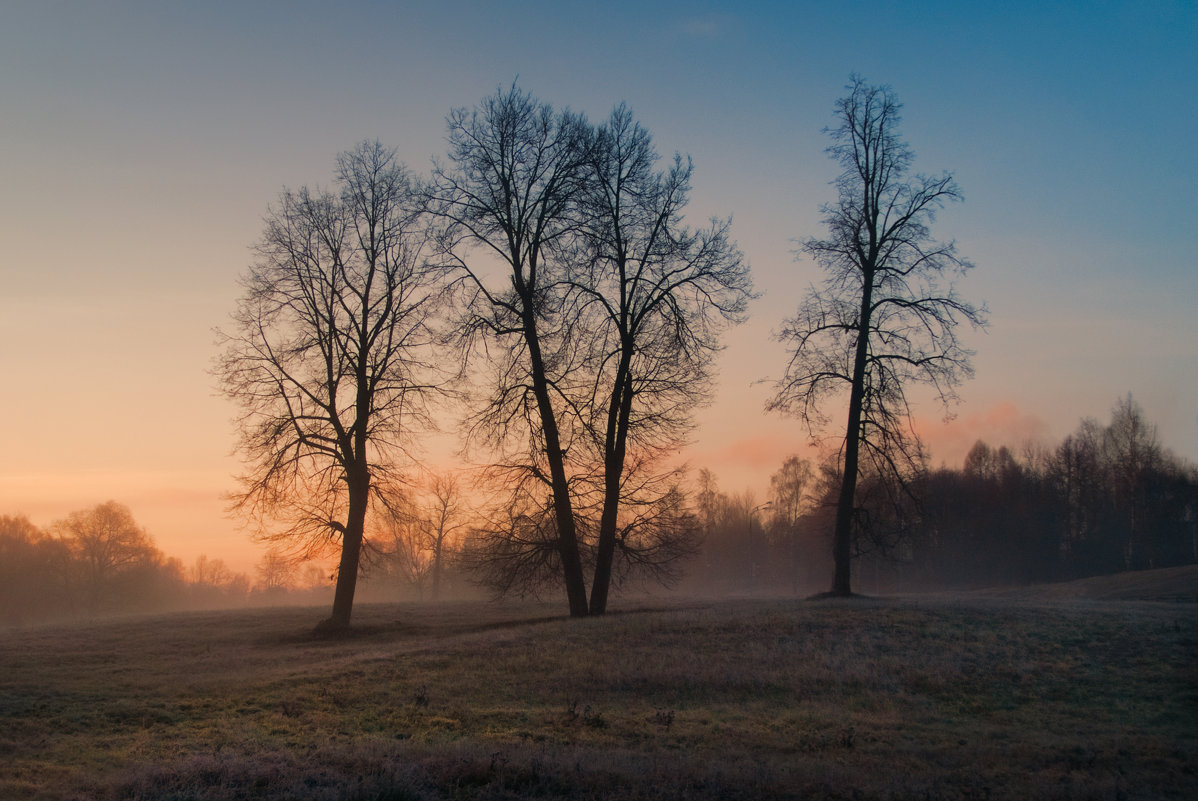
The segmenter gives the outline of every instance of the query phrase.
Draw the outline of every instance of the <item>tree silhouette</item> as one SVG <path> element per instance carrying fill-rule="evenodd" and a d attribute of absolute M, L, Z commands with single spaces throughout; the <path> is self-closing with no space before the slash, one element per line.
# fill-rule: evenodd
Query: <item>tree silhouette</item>
<path fill-rule="evenodd" d="M 501 452 L 499 464 L 511 489 L 511 507 L 552 508 L 552 521 L 539 521 L 537 529 L 552 546 L 544 554 L 559 561 L 571 616 L 588 614 L 582 555 L 566 459 L 575 433 L 566 412 L 575 394 L 568 388 L 577 365 L 577 320 L 561 313 L 562 260 L 557 257 L 576 227 L 575 211 L 588 145 L 588 128 L 581 118 L 567 111 L 557 112 L 514 86 L 483 100 L 474 110 L 455 109 L 448 115 L 449 164 L 436 166 L 427 191 L 427 207 L 441 223 L 437 237 L 443 261 L 455 269 L 463 312 L 455 333 L 465 355 L 484 355 L 478 370 L 488 370 L 487 390 L 470 422 L 470 437 Z"/>
<path fill-rule="evenodd" d="M 956 331 L 959 320 L 982 327 L 986 313 L 957 296 L 951 279 L 972 267 L 956 253 L 954 244 L 934 241 L 928 228 L 944 202 L 961 199 L 951 174 L 934 177 L 910 174 L 913 152 L 898 134 L 900 104 L 889 86 L 871 86 L 855 74 L 837 106 L 838 126 L 828 131 L 833 141 L 827 151 L 844 169 L 836 181 L 839 201 L 822 207 L 828 238 L 803 240 L 801 249 L 826 271 L 822 285 L 810 287 L 796 315 L 785 323 L 778 337 L 792 350 L 789 362 L 766 408 L 797 414 L 814 431 L 828 422 L 823 410 L 829 396 L 848 393 L 847 422 L 842 450 L 843 466 L 833 543 L 835 568 L 831 594 L 850 595 L 852 546 L 856 514 L 855 495 L 860 475 L 867 470 L 884 482 L 877 486 L 905 491 L 910 477 L 921 468 L 924 454 L 911 427 L 907 389 L 912 383 L 929 384 L 946 405 L 955 399 L 955 387 L 972 373 L 970 354 L 959 342 Z"/>
<path fill-rule="evenodd" d="M 365 142 L 337 157 L 336 192 L 304 189 L 284 192 L 268 215 L 257 259 L 244 279 L 244 289 L 216 369 L 225 394 L 240 405 L 239 448 L 248 465 L 234 504 L 259 522 L 260 537 L 288 545 L 297 556 L 312 556 L 340 542 L 340 556 L 332 615 L 325 625 L 336 630 L 349 626 L 364 541 L 367 510 L 374 503 L 389 504 L 401 481 L 400 467 L 413 434 L 429 424 L 425 405 L 435 385 L 426 349 L 432 341 L 430 325 L 440 297 L 436 271 L 425 265 L 419 213 L 407 172 L 392 152 L 376 142 Z"/>
<path fill-rule="evenodd" d="M 129 508 L 114 501 L 108 501 L 88 509 L 73 512 L 64 519 L 56 522 L 53 528 L 67 545 L 82 577 L 84 589 L 91 608 L 97 608 L 115 588 L 114 583 L 119 576 L 130 573 L 138 568 L 156 565 L 161 556 L 147 533 L 136 523 Z"/>
<path fill-rule="evenodd" d="M 456 330 L 467 357 L 479 356 L 489 378 L 470 423 L 471 438 L 499 453 L 496 467 L 507 491 L 504 507 L 472 541 L 469 559 L 496 590 L 532 589 L 560 568 L 572 616 L 604 613 L 612 584 L 628 567 L 669 579 L 672 564 L 689 552 L 694 519 L 683 513 L 677 470 L 663 465 L 661 456 L 684 441 L 693 408 L 705 398 L 711 385 L 710 366 L 723 326 L 742 319 L 751 291 L 748 269 L 729 235 L 729 221 L 716 220 L 696 231 L 683 222 L 693 167 L 679 156 L 663 171 L 649 134 L 621 104 L 603 126 L 593 126 L 569 111 L 554 111 L 513 86 L 483 101 L 476 109 L 449 114 L 449 166 L 437 166 L 428 190 L 429 208 L 443 221 L 439 238 L 446 261 L 458 271 L 467 311 Z M 588 565 L 594 568 L 589 605 L 585 578 Z"/>
<path fill-rule="evenodd" d="M 662 453 L 676 449 L 690 429 L 692 409 L 706 397 L 712 382 L 710 365 L 724 325 L 741 321 L 752 293 L 748 267 L 730 236 L 730 220 L 713 220 L 699 231 L 686 227 L 683 216 L 689 197 L 692 163 L 677 154 L 667 170 L 661 171 L 650 135 L 621 104 L 592 137 L 581 200 L 579 249 L 574 255 L 570 306 L 591 332 L 589 363 L 595 386 L 587 404 L 602 477 L 602 503 L 590 604 L 592 615 L 606 610 L 617 547 L 626 561 L 663 568 L 688 551 L 683 530 L 663 523 L 679 497 L 673 473 L 655 467 Z"/>
<path fill-rule="evenodd" d="M 443 574 L 457 535 L 467 526 L 466 513 L 459 477 L 449 472 L 432 476 L 429 483 L 424 536 L 426 546 L 432 553 L 431 575 L 431 599 L 435 601 L 440 599 Z"/>

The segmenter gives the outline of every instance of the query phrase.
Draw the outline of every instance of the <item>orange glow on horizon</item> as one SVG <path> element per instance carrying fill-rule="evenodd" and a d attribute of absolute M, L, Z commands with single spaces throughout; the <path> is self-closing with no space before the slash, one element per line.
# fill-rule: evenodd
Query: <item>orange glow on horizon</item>
<path fill-rule="evenodd" d="M 33 524 L 44 530 L 71 513 L 111 500 L 128 507 L 137 523 L 149 534 L 155 546 L 167 557 L 181 560 L 185 568 L 190 567 L 201 554 L 224 561 L 231 569 L 251 575 L 265 548 L 250 540 L 239 519 L 228 514 L 225 494 L 235 486 L 228 474 L 195 471 L 131 472 L 83 471 L 70 473 L 7 473 L 0 476 L 0 514 L 28 517 Z"/>

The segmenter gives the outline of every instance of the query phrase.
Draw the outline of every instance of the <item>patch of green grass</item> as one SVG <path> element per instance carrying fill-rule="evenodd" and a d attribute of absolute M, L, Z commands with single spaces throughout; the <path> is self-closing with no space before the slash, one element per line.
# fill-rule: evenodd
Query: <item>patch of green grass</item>
<path fill-rule="evenodd" d="M 96 625 L 51 627 L 0 633 L 0 799 L 114 799 L 743 798 L 905 798 L 1198 799 L 1198 606 L 941 599 L 719 602 L 569 621 L 540 605 L 365 606 L 358 610 L 358 631 L 333 641 L 307 634 L 317 613 L 306 609 L 182 615 Z"/>

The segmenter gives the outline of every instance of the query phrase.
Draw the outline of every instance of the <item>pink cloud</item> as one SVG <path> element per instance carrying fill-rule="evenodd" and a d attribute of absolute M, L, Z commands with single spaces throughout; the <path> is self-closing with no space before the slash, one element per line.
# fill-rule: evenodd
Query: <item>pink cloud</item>
<path fill-rule="evenodd" d="M 1001 401 L 977 413 L 959 417 L 946 422 L 938 419 L 918 418 L 914 421 L 915 429 L 929 450 L 933 465 L 945 464 L 951 466 L 960 466 L 970 448 L 980 439 L 993 446 L 1006 446 L 1016 449 L 1029 442 L 1046 441 L 1049 436 L 1048 426 L 1036 415 L 1024 412 L 1012 401 Z"/>
<path fill-rule="evenodd" d="M 762 493 L 768 488 L 770 476 L 779 469 L 788 457 L 795 455 L 815 461 L 819 457 L 796 425 L 787 430 L 785 421 L 768 426 L 775 431 L 762 434 L 756 423 L 752 432 L 711 447 L 701 448 L 689 447 L 684 454 L 690 467 L 694 470 L 705 468 L 712 470 L 724 491 L 739 491 L 746 489 Z"/>

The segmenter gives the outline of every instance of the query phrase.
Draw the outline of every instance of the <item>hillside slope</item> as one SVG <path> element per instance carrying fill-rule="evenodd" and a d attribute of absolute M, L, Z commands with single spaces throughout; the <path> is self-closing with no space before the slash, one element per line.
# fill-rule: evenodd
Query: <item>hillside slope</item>
<path fill-rule="evenodd" d="M 1039 600 L 1089 599 L 1119 601 L 1156 601 L 1198 603 L 1198 564 L 1179 567 L 1127 572 L 1112 575 L 1091 577 L 1063 583 L 982 591 L 978 594 L 1010 599 Z"/>

